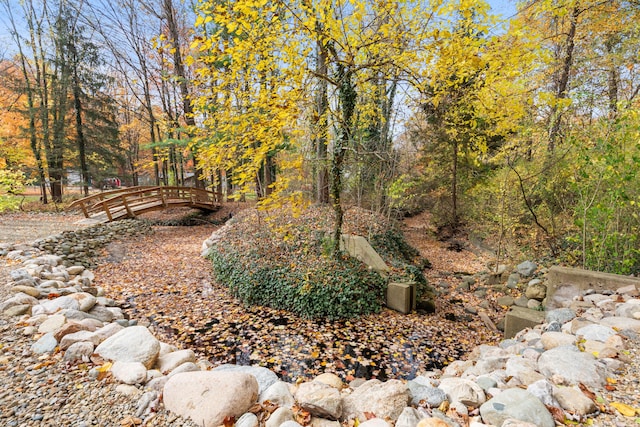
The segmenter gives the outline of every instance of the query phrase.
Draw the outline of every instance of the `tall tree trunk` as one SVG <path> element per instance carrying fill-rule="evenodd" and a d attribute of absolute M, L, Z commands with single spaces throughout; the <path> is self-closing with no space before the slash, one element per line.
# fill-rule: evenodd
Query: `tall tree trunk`
<path fill-rule="evenodd" d="M 275 164 L 273 160 L 273 155 L 267 155 L 265 159 L 264 168 L 264 190 L 265 196 L 269 196 L 273 191 L 272 185 L 275 181 L 276 175 Z"/>
<path fill-rule="evenodd" d="M 331 168 L 331 200 L 334 211 L 333 252 L 334 259 L 338 259 L 340 252 L 340 245 L 343 221 L 343 212 L 341 200 L 343 165 L 345 156 L 351 137 L 353 120 L 357 99 L 357 95 L 352 80 L 352 70 L 345 70 L 345 65 L 339 64 L 338 76 L 340 85 L 339 88 L 339 95 L 341 112 L 340 137 L 335 141 L 334 145 Z"/>
<path fill-rule="evenodd" d="M 218 168 L 215 173 L 216 173 L 215 180 L 213 178 L 212 181 L 217 183 L 216 188 L 216 198 L 217 202 L 221 203 L 223 200 L 223 190 L 222 171 Z"/>
<path fill-rule="evenodd" d="M 318 76 L 318 87 L 316 95 L 315 127 L 317 136 L 315 141 L 316 164 L 315 168 L 316 172 L 316 202 L 322 204 L 329 204 L 329 181 L 327 139 L 328 135 L 328 81 L 320 76 L 328 76 L 328 52 L 322 40 L 318 39 L 316 43 L 316 54 L 317 58 L 316 71 Z"/>
<path fill-rule="evenodd" d="M 89 175 L 86 157 L 86 141 L 84 135 L 83 128 L 81 90 L 78 71 L 78 60 L 77 51 L 75 46 L 72 41 L 69 45 L 71 53 L 73 72 L 73 92 L 76 123 L 77 145 L 78 143 L 79 158 L 81 170 L 82 188 L 84 196 L 89 196 L 89 191 L 88 187 L 89 179 Z"/>
<path fill-rule="evenodd" d="M 456 232 L 459 224 L 458 215 L 458 201 L 457 192 L 458 170 L 458 153 L 459 149 L 458 145 L 458 141 L 456 137 L 453 137 L 452 152 L 452 169 L 451 192 L 452 211 L 451 218 L 451 223 L 452 231 Z"/>
<path fill-rule="evenodd" d="M 618 111 L 618 73 L 614 61 L 614 49 L 615 41 L 613 37 L 610 37 L 605 43 L 609 63 L 608 66 L 607 75 L 609 108 L 609 114 L 611 118 L 616 118 Z"/>
<path fill-rule="evenodd" d="M 181 43 L 177 20 L 176 11 L 173 5 L 173 0 L 164 0 L 163 4 L 167 26 L 173 47 L 173 56 L 175 73 L 178 78 L 184 116 L 184 119 L 188 129 L 188 135 L 191 139 L 192 135 L 191 128 L 195 127 L 195 120 L 191 103 L 191 97 L 189 87 L 189 80 L 185 70 L 184 63 L 182 56 Z M 197 147 L 192 146 L 191 150 L 194 162 L 195 184 L 196 188 L 205 188 L 204 173 L 199 163 Z"/>
<path fill-rule="evenodd" d="M 565 44 L 566 43 L 560 78 L 557 83 L 556 94 L 556 98 L 558 101 L 566 98 L 568 93 L 568 86 L 573 60 L 573 56 L 575 45 L 575 38 L 578 18 L 581 12 L 579 8 L 579 2 L 576 2 L 572 10 L 570 17 L 569 31 L 567 32 Z M 555 149 L 560 132 L 562 114 L 562 110 L 558 107 L 556 102 L 551 112 L 548 139 L 548 150 L 552 153 Z"/>
<path fill-rule="evenodd" d="M 25 83 L 25 91 L 27 98 L 27 103 L 29 122 L 29 137 L 30 147 L 36 161 L 37 170 L 41 194 L 41 200 L 43 204 L 48 204 L 48 198 L 46 186 L 46 176 L 42 156 L 41 147 L 38 141 L 38 136 L 36 126 L 36 108 L 34 98 L 34 89 L 31 83 L 32 77 L 27 66 L 26 58 L 22 47 L 22 43 L 13 16 L 9 13 L 9 21 L 12 27 L 15 40 L 18 48 L 21 70 Z M 28 25 L 33 49 L 35 50 L 36 46 L 35 41 L 36 33 L 32 20 L 28 20 Z M 39 81 L 39 67 L 36 62 L 36 85 Z"/>

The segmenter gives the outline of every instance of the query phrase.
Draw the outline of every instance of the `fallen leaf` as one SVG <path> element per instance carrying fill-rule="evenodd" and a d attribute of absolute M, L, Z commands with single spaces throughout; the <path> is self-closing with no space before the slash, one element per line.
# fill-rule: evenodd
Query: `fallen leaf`
<path fill-rule="evenodd" d="M 629 405 L 619 402 L 613 402 L 609 404 L 611 406 L 617 410 L 618 412 L 624 416 L 628 417 L 632 417 L 636 415 L 636 412 L 640 413 L 640 410 L 637 410 L 633 407 Z"/>
<path fill-rule="evenodd" d="M 566 418 L 564 411 L 560 408 L 552 406 L 545 405 L 553 417 L 555 421 L 560 423 L 561 424 L 565 424 Z"/>
<path fill-rule="evenodd" d="M 597 398 L 597 395 L 588 389 L 584 384 L 580 383 L 579 382 L 579 387 L 580 389 L 583 393 L 584 394 L 593 401 L 595 402 Z"/>
<path fill-rule="evenodd" d="M 366 420 L 370 420 L 376 418 L 377 418 L 375 414 L 374 413 L 365 411 L 364 414 Z"/>
<path fill-rule="evenodd" d="M 235 423 L 235 417 L 233 416 L 228 416 L 224 418 L 223 423 L 222 425 L 225 427 L 233 427 Z"/>

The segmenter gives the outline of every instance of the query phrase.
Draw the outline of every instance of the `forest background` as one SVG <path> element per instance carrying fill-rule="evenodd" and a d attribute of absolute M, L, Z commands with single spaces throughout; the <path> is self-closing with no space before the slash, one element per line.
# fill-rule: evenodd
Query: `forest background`
<path fill-rule="evenodd" d="M 491 15 L 490 5 L 480 0 L 203 0 L 196 3 L 173 0 L 22 0 L 0 0 L 0 191 L 8 195 L 20 193 L 26 184 L 38 185 L 43 203 L 60 203 L 73 184 L 85 195 L 105 178 L 119 177 L 125 185 L 191 185 L 213 189 L 222 198 L 255 198 L 265 210 L 285 205 L 301 208 L 313 203 L 332 205 L 337 243 L 345 205 L 356 205 L 392 216 L 428 211 L 440 237 L 466 232 L 474 239 L 486 240 L 503 256 L 523 252 L 593 269 L 628 274 L 640 274 L 640 181 L 637 175 L 640 162 L 640 3 L 636 0 L 538 0 L 520 3 L 505 17 Z"/>

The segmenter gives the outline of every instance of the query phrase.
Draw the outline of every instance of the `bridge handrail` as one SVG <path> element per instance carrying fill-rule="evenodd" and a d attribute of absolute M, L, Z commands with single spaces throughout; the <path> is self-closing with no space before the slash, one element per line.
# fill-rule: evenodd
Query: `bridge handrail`
<path fill-rule="evenodd" d="M 212 205 L 218 202 L 216 193 L 208 190 L 192 187 L 166 186 L 141 186 L 115 190 L 104 192 L 74 201 L 70 206 L 70 208 L 80 207 L 85 217 L 89 218 L 91 214 L 103 211 L 105 212 L 109 220 L 112 220 L 112 208 L 122 208 L 126 209 L 129 216 L 135 216 L 132 210 L 133 207 L 155 202 L 161 202 L 164 207 L 172 200 L 183 200 L 195 205 Z"/>

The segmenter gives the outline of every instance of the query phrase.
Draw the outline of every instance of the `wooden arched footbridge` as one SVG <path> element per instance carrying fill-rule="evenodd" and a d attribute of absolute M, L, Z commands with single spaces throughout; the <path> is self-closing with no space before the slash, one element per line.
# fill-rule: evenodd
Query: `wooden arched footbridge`
<path fill-rule="evenodd" d="M 75 201 L 68 207 L 72 209 L 80 209 L 86 218 L 90 219 L 94 222 L 107 222 L 125 218 L 133 218 L 142 213 L 174 207 L 190 207 L 204 210 L 215 211 L 221 207 L 215 192 L 192 187 L 162 186 L 137 186 L 101 192 Z"/>

